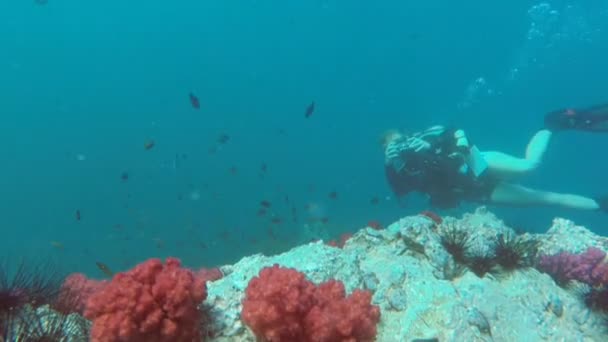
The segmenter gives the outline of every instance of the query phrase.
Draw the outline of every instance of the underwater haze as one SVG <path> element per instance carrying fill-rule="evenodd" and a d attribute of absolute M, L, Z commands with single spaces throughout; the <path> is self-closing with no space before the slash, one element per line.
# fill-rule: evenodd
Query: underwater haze
<path fill-rule="evenodd" d="M 384 155 L 378 139 L 386 129 L 397 128 L 412 132 L 437 124 L 461 126 L 477 146 L 522 155 L 530 136 L 543 125 L 543 114 L 564 107 L 582 107 L 608 102 L 608 3 L 604 1 L 361 1 L 357 0 L 125 1 L 28 0 L 0 2 L 0 147 L 3 163 L 0 171 L 2 230 L 0 249 L 4 257 L 53 257 L 68 271 L 103 277 L 95 264 L 101 261 L 117 272 L 151 257 L 175 256 L 191 267 L 208 267 L 233 262 L 252 253 L 277 253 L 315 238 L 336 239 L 340 234 L 362 228 L 372 221 L 387 225 L 400 218 L 429 208 L 422 196 L 410 196 L 400 205 L 384 178 Z M 597 196 L 608 193 L 608 136 L 576 132 L 555 136 L 541 168 L 522 182 L 530 186 Z M 532 232 L 545 231 L 555 216 L 571 218 L 603 235 L 608 227 L 606 214 L 547 208 L 491 208 L 509 225 Z M 439 214 L 459 215 L 476 207 L 468 205 Z"/>

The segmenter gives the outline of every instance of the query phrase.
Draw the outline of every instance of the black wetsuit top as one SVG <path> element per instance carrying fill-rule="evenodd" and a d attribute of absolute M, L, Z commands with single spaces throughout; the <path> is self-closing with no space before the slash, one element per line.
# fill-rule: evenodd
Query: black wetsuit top
<path fill-rule="evenodd" d="M 446 129 L 441 135 L 423 139 L 431 144 L 431 148 L 420 152 L 408 151 L 401 156 L 405 162 L 405 166 L 399 173 L 390 165 L 385 166 L 385 173 L 389 184 L 395 194 L 400 197 L 412 192 L 421 192 L 430 196 L 430 205 L 439 208 L 451 208 L 456 207 L 464 200 L 478 202 L 486 202 L 497 183 L 486 176 L 476 177 L 470 172 L 462 172 L 461 168 L 465 162 L 460 150 L 456 146 L 454 136 L 455 129 Z"/>

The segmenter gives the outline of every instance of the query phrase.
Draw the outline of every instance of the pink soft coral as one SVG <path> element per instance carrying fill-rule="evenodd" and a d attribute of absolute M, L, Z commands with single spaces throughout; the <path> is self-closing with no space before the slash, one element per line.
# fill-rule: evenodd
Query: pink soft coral
<path fill-rule="evenodd" d="M 250 327 L 256 336 L 266 341 L 323 342 L 336 342 L 373 341 L 376 334 L 376 326 L 380 317 L 379 307 L 371 305 L 371 294 L 367 291 L 356 291 L 346 298 L 344 286 L 341 282 L 332 280 L 317 287 L 301 273 L 293 269 L 283 268 L 275 265 L 263 269 L 258 276 L 251 280 L 246 290 L 246 297 L 243 303 L 242 319 Z"/>
<path fill-rule="evenodd" d="M 576 280 L 587 284 L 593 287 L 600 287 L 608 284 L 608 265 L 606 262 L 606 253 L 598 248 L 590 247 L 583 253 L 579 254 L 575 254 L 567 252 L 562 252 L 552 255 L 544 255 L 540 257 L 539 268 L 543 271 L 549 274 L 560 284 L 564 284 L 572 280 Z"/>
<path fill-rule="evenodd" d="M 99 291 L 106 286 L 110 282 L 91 279 L 80 273 L 74 273 L 66 277 L 60 289 L 59 295 L 53 306 L 53 308 L 57 311 L 67 314 L 74 312 L 81 314 L 84 312 L 88 299 L 95 293 Z"/>
<path fill-rule="evenodd" d="M 86 305 L 85 316 L 94 322 L 91 331 L 91 342 L 127 341 L 132 342 L 200 341 L 200 312 L 197 306 L 206 298 L 206 287 L 203 279 L 195 277 L 192 271 L 182 268 L 179 259 L 168 258 L 164 266 L 160 259 L 151 259 L 124 273 L 117 274 L 108 285 L 90 297 Z"/>

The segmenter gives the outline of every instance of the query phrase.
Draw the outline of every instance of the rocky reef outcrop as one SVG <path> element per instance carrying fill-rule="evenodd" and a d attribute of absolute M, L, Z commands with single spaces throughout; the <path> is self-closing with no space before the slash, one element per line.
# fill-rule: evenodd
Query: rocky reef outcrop
<path fill-rule="evenodd" d="M 608 240 L 568 220 L 557 218 L 545 234 L 518 234 L 485 208 L 459 218 L 446 218 L 440 223 L 424 215 L 406 217 L 381 230 L 368 227 L 356 232 L 342 248 L 331 247 L 320 241 L 297 247 L 287 252 L 273 256 L 255 255 L 244 258 L 235 264 L 222 267 L 224 278 L 208 284 L 208 296 L 204 304 L 207 314 L 206 318 L 211 341 L 257 341 L 240 319 L 244 293 L 249 281 L 263 268 L 275 264 L 300 270 L 315 284 L 334 279 L 342 281 L 349 293 L 357 288 L 373 292 L 373 303 L 381 308 L 381 318 L 376 341 L 413 341 L 420 338 L 436 341 L 608 341 L 607 324 L 603 315 L 588 308 L 577 286 L 561 287 L 548 275 L 539 271 L 533 266 L 539 255 L 562 252 L 581 252 L 590 247 L 607 250 Z M 517 256 L 500 259 L 505 249 L 510 249 Z"/>

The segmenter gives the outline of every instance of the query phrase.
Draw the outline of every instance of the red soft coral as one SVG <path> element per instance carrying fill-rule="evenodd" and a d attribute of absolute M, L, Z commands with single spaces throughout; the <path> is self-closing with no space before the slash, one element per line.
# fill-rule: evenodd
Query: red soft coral
<path fill-rule="evenodd" d="M 258 276 L 251 280 L 246 290 L 246 298 L 243 303 L 242 316 L 243 321 L 251 328 L 255 335 L 268 341 L 276 342 L 281 341 L 304 341 L 304 329 L 301 319 L 313 305 L 314 284 L 307 280 L 304 275 L 293 269 L 281 268 L 277 265 L 263 269 Z"/>
<path fill-rule="evenodd" d="M 57 299 L 53 306 L 53 308 L 57 311 L 67 314 L 74 312 L 81 314 L 84 312 L 87 301 L 93 294 L 100 290 L 108 284 L 108 281 L 103 281 L 91 279 L 80 273 L 75 273 L 67 276 L 62 285 Z"/>
<path fill-rule="evenodd" d="M 194 276 L 192 271 L 182 268 L 179 259 L 168 258 L 164 266 L 160 259 L 151 259 L 124 273 L 117 274 L 108 285 L 90 297 L 86 305 L 85 316 L 94 322 L 91 331 L 91 342 L 127 341 L 132 342 L 196 341 L 200 341 L 200 313 L 197 306 L 206 298 L 206 288 L 203 280 Z"/>
<path fill-rule="evenodd" d="M 343 283 L 335 280 L 331 280 L 320 285 L 315 292 L 316 304 L 305 317 L 304 322 L 309 341 L 340 341 L 344 342 L 367 341 L 374 341 L 376 334 L 376 325 L 380 318 L 380 311 L 378 307 L 371 304 L 371 294 L 367 291 L 355 290 L 350 296 L 346 297 Z"/>
<path fill-rule="evenodd" d="M 246 297 L 243 303 L 242 319 L 251 328 L 255 335 L 266 341 L 277 342 L 283 341 L 306 342 L 337 342 L 372 341 L 376 334 L 376 326 L 380 317 L 379 307 L 371 305 L 371 294 L 367 291 L 356 291 L 346 298 L 344 286 L 341 282 L 332 280 L 317 287 L 301 273 L 293 269 L 283 268 L 275 265 L 262 270 L 259 276 L 252 279 L 246 290 Z"/>

